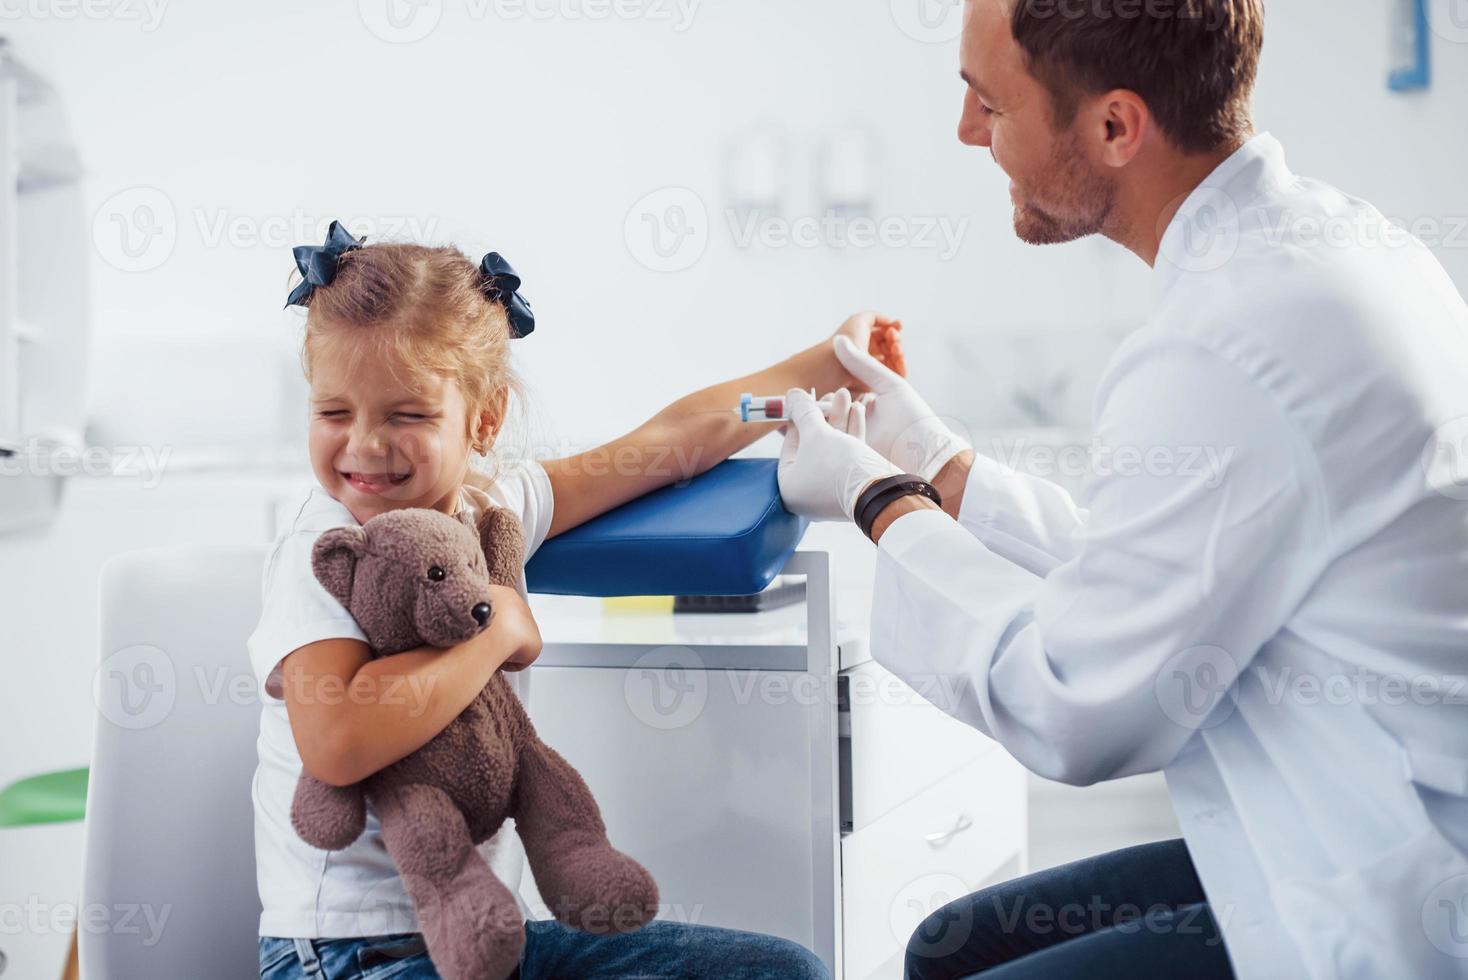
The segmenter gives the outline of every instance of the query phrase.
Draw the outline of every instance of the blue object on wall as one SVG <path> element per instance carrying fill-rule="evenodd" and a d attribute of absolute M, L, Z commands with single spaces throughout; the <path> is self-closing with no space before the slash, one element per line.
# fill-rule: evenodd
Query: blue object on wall
<path fill-rule="evenodd" d="M 1395 0 L 1394 21 L 1392 27 L 1392 68 L 1388 83 L 1391 90 L 1398 92 L 1420 91 L 1430 87 L 1430 33 L 1426 4 L 1430 0 Z"/>
<path fill-rule="evenodd" d="M 772 459 L 730 459 L 684 484 L 662 488 L 543 543 L 526 568 L 529 591 L 549 594 L 595 596 L 670 595 L 749 595 L 762 591 L 781 570 L 805 532 L 809 522 L 786 511 L 778 494 L 777 461 Z"/>

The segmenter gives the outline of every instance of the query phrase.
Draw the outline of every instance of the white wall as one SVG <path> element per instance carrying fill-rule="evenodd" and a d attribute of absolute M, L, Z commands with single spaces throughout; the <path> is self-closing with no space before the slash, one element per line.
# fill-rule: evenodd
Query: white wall
<path fill-rule="evenodd" d="M 90 280 L 99 346 L 93 389 L 99 431 L 109 439 L 196 447 L 226 433 L 226 448 L 280 439 L 293 423 L 270 346 L 288 354 L 299 314 L 281 311 L 298 236 L 291 223 L 384 216 L 412 221 L 432 240 L 504 251 L 524 274 L 542 326 L 519 350 L 549 434 L 583 441 L 624 429 L 686 389 L 761 365 L 826 335 L 847 313 L 870 305 L 905 317 L 913 369 L 938 404 L 977 425 L 1022 423 L 1012 387 L 1043 393 L 1058 420 L 1083 420 L 1089 386 L 1118 333 L 1141 318 L 1147 271 L 1121 250 L 1096 240 L 1037 252 L 1011 235 L 1006 182 L 984 152 L 959 146 L 954 134 L 961 93 L 954 43 L 923 44 L 902 31 L 907 0 L 862 3 L 704 0 L 683 32 L 667 21 L 476 18 L 469 0 L 442 0 L 438 29 L 415 44 L 386 44 L 363 24 L 382 0 L 227 4 L 172 0 L 154 30 L 127 18 L 60 20 L 61 0 L 0 0 L 0 33 L 63 91 L 88 170 L 86 189 L 100 238 Z M 1425 95 L 1387 93 L 1386 3 L 1274 1 L 1257 103 L 1259 123 L 1284 140 L 1296 170 L 1328 179 L 1397 215 L 1450 222 L 1468 215 L 1468 127 L 1463 126 L 1468 46 L 1434 38 L 1435 87 Z M 103 552 L 149 540 L 255 535 L 253 503 L 227 475 L 211 485 L 181 477 L 155 496 L 87 487 L 70 494 L 61 523 L 48 534 L 0 543 L 0 591 L 11 682 L 0 686 L 0 743 L 0 781 L 87 759 L 91 709 L 86 683 L 95 656 L 95 568 Z M 774 181 L 790 216 L 818 216 L 824 207 L 816 175 L 822 139 L 856 130 L 871 134 L 874 215 L 970 223 L 959 253 L 945 261 L 929 248 L 737 248 L 726 220 L 725 152 L 751 131 L 783 133 L 789 159 Z M 689 187 L 710 216 L 707 252 L 685 272 L 652 272 L 623 234 L 630 208 L 662 187 Z M 74 846 L 0 833 L 0 882 L 18 894 L 46 887 L 39 868 L 75 860 Z M 150 204 L 174 245 L 143 253 L 144 271 L 123 271 L 114 217 L 137 218 L 136 204 Z M 1462 288 L 1468 288 L 1468 240 L 1438 251 Z M 219 222 L 239 222 L 238 234 L 215 240 Z"/>
<path fill-rule="evenodd" d="M 1427 0 L 1439 29 L 1430 36 L 1434 78 L 1429 92 L 1406 95 L 1389 92 L 1385 84 L 1389 66 L 1388 11 L 1395 4 L 1354 0 L 1338 3 L 1273 1 L 1268 6 L 1265 50 L 1256 101 L 1256 117 L 1260 128 L 1271 130 L 1285 142 L 1295 172 L 1320 178 L 1370 202 L 1408 227 L 1420 219 L 1443 227 L 1446 241 L 1434 249 L 1462 292 L 1468 290 L 1468 185 L 1462 170 L 1468 153 L 1468 9 L 1458 0 Z"/>
<path fill-rule="evenodd" d="M 67 96 L 90 170 L 89 191 L 108 236 L 112 195 L 137 187 L 156 188 L 176 214 L 177 244 L 157 269 L 126 273 L 99 261 L 94 288 L 102 338 L 141 334 L 287 338 L 298 314 L 281 312 L 294 236 L 267 245 L 210 244 L 217 219 L 241 219 L 255 230 L 276 231 L 295 218 L 392 216 L 473 250 L 500 248 L 522 270 L 542 328 L 522 350 L 525 369 L 557 429 L 577 434 L 593 420 L 629 425 L 687 387 L 770 361 L 829 332 L 847 313 L 870 305 L 907 317 L 918 359 L 936 346 L 915 340 L 1008 325 L 1090 323 L 1118 280 L 1138 282 L 1142 274 L 1108 246 L 1090 242 L 1055 251 L 1043 265 L 1008 233 L 1007 185 L 985 153 L 961 147 L 953 137 L 961 95 L 954 44 L 921 44 L 902 33 L 885 4 L 702 3 L 686 32 L 662 22 L 475 19 L 467 0 L 445 0 L 439 29 L 416 44 L 386 44 L 366 29 L 353 3 L 215 5 L 175 1 L 152 33 L 131 22 L 25 23 L 15 32 L 18 49 L 60 83 Z M 852 128 L 872 133 L 876 216 L 969 222 L 961 253 L 945 263 L 930 249 L 738 249 L 725 219 L 723 148 L 759 127 L 784 132 L 789 161 L 777 178 L 790 216 L 821 215 L 816 175 L 821 140 Z M 706 255 L 686 272 L 658 273 L 641 266 L 624 241 L 624 220 L 635 201 L 665 185 L 692 188 L 710 213 L 711 235 Z M 633 379 L 624 368 L 632 350 L 645 366 Z"/>
<path fill-rule="evenodd" d="M 953 338 L 984 344 L 991 333 L 1128 327 L 1141 316 L 1146 270 L 1116 247 L 1094 241 L 1038 252 L 1013 240 L 1005 181 L 984 152 L 961 147 L 953 136 L 961 92 L 954 43 L 922 44 L 902 32 L 888 3 L 695 2 L 689 28 L 658 20 L 514 19 L 476 14 L 489 0 L 442 0 L 437 30 L 413 44 L 384 43 L 363 21 L 387 0 L 303 4 L 274 0 L 229 6 L 172 0 L 151 32 L 136 20 L 4 21 L 20 52 L 63 87 L 80 137 L 101 232 L 115 237 L 111 211 L 153 198 L 116 193 L 154 187 L 175 216 L 176 244 L 157 269 L 128 273 L 98 261 L 93 285 L 99 335 L 272 338 L 288 345 L 298 314 L 280 311 L 296 235 L 335 215 L 423 230 L 432 240 L 503 250 L 523 271 L 543 327 L 521 350 L 524 367 L 556 432 L 588 437 L 633 423 L 685 388 L 763 363 L 819 337 L 850 311 L 870 305 L 905 316 L 916 369 L 947 381 Z M 1259 123 L 1284 139 L 1298 170 L 1331 180 L 1408 219 L 1468 211 L 1459 170 L 1468 142 L 1459 95 L 1468 65 L 1461 46 L 1437 39 L 1437 87 L 1425 97 L 1387 93 L 1386 5 L 1353 0 L 1338 4 L 1273 4 L 1258 103 Z M 873 135 L 874 215 L 917 222 L 930 217 L 968 223 L 960 253 L 945 262 L 931 249 L 737 248 L 729 226 L 722 165 L 730 146 L 756 126 L 783 132 L 789 157 L 777 180 L 792 217 L 822 213 L 816 167 L 822 139 L 855 129 Z M 660 274 L 641 266 L 624 241 L 624 218 L 644 194 L 669 185 L 694 189 L 710 215 L 708 251 L 687 271 Z M 976 403 L 955 391 L 955 411 L 999 413 L 1004 397 Z M 1459 282 L 1468 282 L 1468 249 L 1441 250 Z M 227 388 L 229 414 L 248 413 L 258 400 Z M 243 231 L 219 241 L 221 222 L 239 221 Z M 633 375 L 625 369 L 630 347 L 644 366 Z M 985 371 L 985 359 L 970 350 L 968 368 Z"/>

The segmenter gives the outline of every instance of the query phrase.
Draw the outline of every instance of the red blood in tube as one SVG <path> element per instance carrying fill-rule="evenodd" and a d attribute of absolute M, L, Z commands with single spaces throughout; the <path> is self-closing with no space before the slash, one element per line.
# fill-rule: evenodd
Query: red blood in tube
<path fill-rule="evenodd" d="M 767 419 L 780 419 L 784 417 L 783 398 L 778 397 L 767 398 L 765 404 L 765 415 Z"/>

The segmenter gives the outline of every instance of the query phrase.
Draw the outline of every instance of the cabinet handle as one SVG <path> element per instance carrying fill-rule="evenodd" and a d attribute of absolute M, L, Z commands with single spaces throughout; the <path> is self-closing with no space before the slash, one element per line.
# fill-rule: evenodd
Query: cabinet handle
<path fill-rule="evenodd" d="M 973 820 L 966 814 L 961 814 L 950 830 L 932 833 L 925 836 L 927 842 L 933 849 L 940 849 L 945 846 L 955 837 L 973 826 Z"/>

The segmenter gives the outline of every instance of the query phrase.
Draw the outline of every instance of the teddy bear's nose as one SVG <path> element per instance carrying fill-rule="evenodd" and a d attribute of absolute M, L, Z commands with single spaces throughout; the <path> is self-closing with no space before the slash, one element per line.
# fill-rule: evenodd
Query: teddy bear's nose
<path fill-rule="evenodd" d="M 471 614 L 476 621 L 482 626 L 488 622 L 491 614 L 491 608 L 489 604 L 484 602 L 480 602 L 473 606 L 471 610 Z"/>

